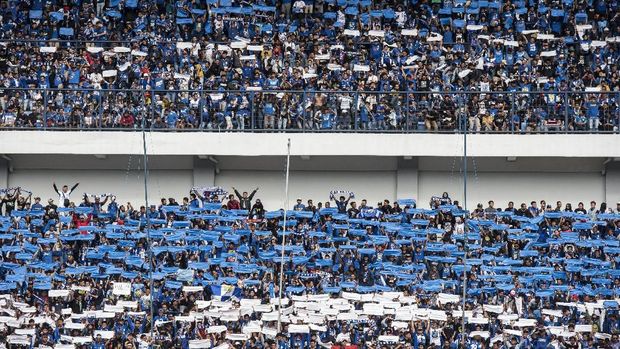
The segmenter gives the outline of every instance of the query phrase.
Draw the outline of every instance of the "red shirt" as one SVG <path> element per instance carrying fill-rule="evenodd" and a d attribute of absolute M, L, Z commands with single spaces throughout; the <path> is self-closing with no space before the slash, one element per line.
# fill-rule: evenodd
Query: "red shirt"
<path fill-rule="evenodd" d="M 92 214 L 89 214 L 85 220 L 80 219 L 80 217 L 76 214 L 74 214 L 73 217 L 73 222 L 76 228 L 78 228 L 84 226 L 88 226 L 90 223 L 92 216 Z M 88 232 L 83 232 L 86 233 Z"/>
<path fill-rule="evenodd" d="M 120 121 L 120 124 L 123 126 L 129 126 L 133 125 L 134 121 L 134 116 L 129 113 L 125 113 L 122 117 Z"/>
<path fill-rule="evenodd" d="M 234 199 L 233 200 L 229 200 L 227 204 L 227 208 L 231 210 L 234 209 L 240 209 L 240 202 Z"/>

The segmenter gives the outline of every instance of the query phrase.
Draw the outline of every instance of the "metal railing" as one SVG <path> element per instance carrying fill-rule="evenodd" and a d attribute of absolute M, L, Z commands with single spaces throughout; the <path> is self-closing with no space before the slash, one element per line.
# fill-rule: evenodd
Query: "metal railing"
<path fill-rule="evenodd" d="M 620 122 L 620 92 L 576 92 L 539 91 L 527 92 L 433 91 L 386 92 L 368 91 L 231 90 L 227 91 L 206 90 L 70 89 L 11 88 L 0 90 L 0 129 L 83 130 L 112 130 L 125 131 L 138 130 L 144 127 L 155 131 L 298 132 L 348 132 L 407 133 L 430 132 L 446 133 L 463 132 L 465 127 L 472 133 L 581 133 L 585 132 L 618 133 Z"/>

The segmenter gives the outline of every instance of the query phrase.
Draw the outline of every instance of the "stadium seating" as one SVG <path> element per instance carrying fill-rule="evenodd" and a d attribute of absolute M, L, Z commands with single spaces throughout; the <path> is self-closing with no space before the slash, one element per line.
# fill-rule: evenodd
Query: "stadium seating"
<path fill-rule="evenodd" d="M 373 207 L 346 191 L 332 191 L 327 202 L 307 205 L 300 200 L 288 211 L 264 208 L 256 192 L 230 195 L 222 187 L 194 188 L 183 200 L 165 199 L 149 208 L 118 204 L 112 194 L 71 194 L 77 188 L 57 190 L 62 204 L 49 200 L 47 205 L 18 187 L 3 191 L 0 224 L 2 259 L 0 266 L 0 332 L 12 347 L 113 348 L 344 348 L 456 348 L 463 339 L 469 348 L 534 348 L 565 347 L 598 348 L 618 346 L 620 274 L 619 259 L 620 203 L 614 209 L 591 202 L 588 207 L 534 202 L 500 209 L 479 204 L 475 210 L 465 211 L 447 193 L 430 199 L 430 204 L 418 205 L 414 199 L 402 199 L 392 204 L 387 200 Z M 460 331 L 464 303 L 465 331 Z M 283 300 L 279 300 L 281 273 Z"/>
<path fill-rule="evenodd" d="M 55 1 L 5 2 L 0 10 L 0 87 L 0 126 L 15 128 L 91 128 L 258 129 L 452 131 L 467 121 L 470 131 L 505 132 L 618 131 L 620 116 L 618 2 L 601 0 L 586 2 L 562 1 L 393 1 L 267 0 L 252 2 L 234 0 L 204 1 L 124 1 L 64 2 Z M 132 89 L 120 93 L 115 89 Z"/>

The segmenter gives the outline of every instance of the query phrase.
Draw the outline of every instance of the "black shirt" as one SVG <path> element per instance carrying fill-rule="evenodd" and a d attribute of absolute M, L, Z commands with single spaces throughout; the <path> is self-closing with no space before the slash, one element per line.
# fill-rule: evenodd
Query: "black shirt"
<path fill-rule="evenodd" d="M 351 218 L 356 218 L 360 211 L 356 208 L 355 208 L 352 207 L 347 210 L 347 215 Z"/>

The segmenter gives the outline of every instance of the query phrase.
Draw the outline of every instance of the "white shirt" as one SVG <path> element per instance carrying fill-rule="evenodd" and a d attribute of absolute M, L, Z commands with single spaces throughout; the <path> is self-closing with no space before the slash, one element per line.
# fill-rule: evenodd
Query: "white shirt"
<path fill-rule="evenodd" d="M 305 8 L 306 5 L 304 1 L 300 0 L 296 1 L 293 5 L 293 7 L 297 9 L 301 9 Z"/>
<path fill-rule="evenodd" d="M 58 191 L 59 197 L 59 201 L 58 206 L 63 208 L 67 207 L 65 204 L 65 199 L 69 200 L 70 202 L 70 196 L 72 192 L 72 190 L 70 189 L 65 193 L 62 189 Z"/>

